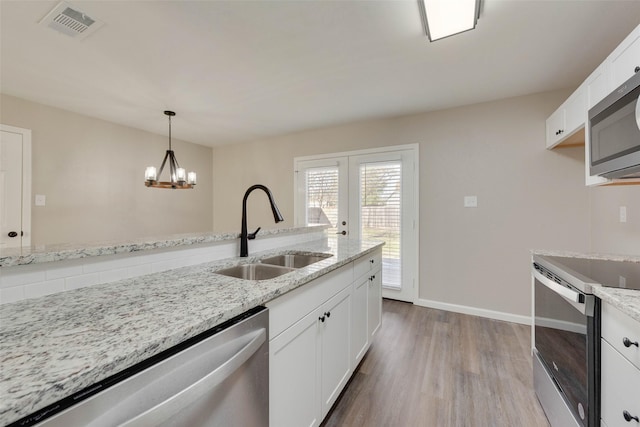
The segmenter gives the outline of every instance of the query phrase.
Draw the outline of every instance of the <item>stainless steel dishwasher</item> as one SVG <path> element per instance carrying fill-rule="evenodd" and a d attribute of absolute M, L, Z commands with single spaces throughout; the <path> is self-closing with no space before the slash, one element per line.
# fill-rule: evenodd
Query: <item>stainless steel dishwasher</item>
<path fill-rule="evenodd" d="M 262 306 L 248 312 L 203 335 L 182 344 L 181 348 L 168 350 L 173 354 L 163 354 L 148 363 L 152 366 L 138 366 L 113 385 L 103 387 L 96 393 L 41 422 L 37 422 L 38 414 L 27 417 L 18 425 L 59 426 L 110 426 L 190 426 L 268 426 L 269 391 L 268 338 L 268 310 Z M 96 392 L 89 389 L 84 394 Z"/>

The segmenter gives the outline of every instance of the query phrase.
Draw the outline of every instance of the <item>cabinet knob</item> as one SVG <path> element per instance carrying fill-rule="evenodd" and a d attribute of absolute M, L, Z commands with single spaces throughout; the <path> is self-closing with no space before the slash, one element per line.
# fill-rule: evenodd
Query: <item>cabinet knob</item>
<path fill-rule="evenodd" d="M 329 312 L 325 312 L 324 315 L 328 318 L 330 318 L 331 313 Z"/>
<path fill-rule="evenodd" d="M 623 340 L 623 342 L 624 346 L 628 348 L 633 345 L 637 347 L 639 347 L 639 345 L 638 341 L 631 341 L 628 337 L 624 337 Z"/>
<path fill-rule="evenodd" d="M 347 233 L 347 232 L 343 230 L 343 231 L 335 233 L 341 235 L 346 235 Z"/>
<path fill-rule="evenodd" d="M 17 237 L 18 233 L 16 231 L 12 231 L 8 233 L 8 237 L 12 238 Z"/>
<path fill-rule="evenodd" d="M 636 66 L 634 70 L 635 73 L 638 73 L 640 70 L 640 66 Z"/>
<path fill-rule="evenodd" d="M 639 420 L 638 416 L 632 416 L 628 411 L 624 410 L 623 413 L 623 415 L 624 419 L 628 422 L 632 422 L 630 421 L 635 420 L 636 422 L 640 422 L 640 418 Z"/>
<path fill-rule="evenodd" d="M 370 259 L 370 263 L 373 264 L 375 262 L 374 259 Z"/>
<path fill-rule="evenodd" d="M 325 321 L 325 317 L 324 315 L 320 317 L 319 316 L 319 320 L 324 323 Z"/>

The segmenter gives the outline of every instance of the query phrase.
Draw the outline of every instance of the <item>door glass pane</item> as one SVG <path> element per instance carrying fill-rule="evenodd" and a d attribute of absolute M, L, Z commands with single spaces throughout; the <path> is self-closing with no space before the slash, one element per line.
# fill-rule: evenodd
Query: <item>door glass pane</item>
<path fill-rule="evenodd" d="M 360 165 L 360 236 L 364 239 L 383 240 L 387 243 L 382 247 L 383 255 L 383 287 L 401 289 L 401 247 L 400 243 L 401 221 L 401 161 L 365 163 Z"/>
<path fill-rule="evenodd" d="M 338 194 L 339 174 L 338 167 L 322 167 L 320 168 L 310 168 L 305 170 L 306 218 L 306 225 L 327 224 L 331 225 L 329 232 L 336 232 L 338 213 Z"/>

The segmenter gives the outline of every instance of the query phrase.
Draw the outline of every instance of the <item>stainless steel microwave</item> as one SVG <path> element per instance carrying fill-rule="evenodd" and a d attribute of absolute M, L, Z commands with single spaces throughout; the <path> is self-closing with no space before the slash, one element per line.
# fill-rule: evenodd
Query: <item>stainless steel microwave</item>
<path fill-rule="evenodd" d="M 628 80 L 591 109 L 588 114 L 590 162 L 590 173 L 608 178 L 640 178 L 640 70 L 636 67 L 636 73 Z"/>

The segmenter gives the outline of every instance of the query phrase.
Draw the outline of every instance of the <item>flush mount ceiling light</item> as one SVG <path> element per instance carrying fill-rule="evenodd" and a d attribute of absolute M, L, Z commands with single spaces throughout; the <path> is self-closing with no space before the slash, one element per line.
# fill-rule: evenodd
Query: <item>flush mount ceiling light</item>
<path fill-rule="evenodd" d="M 471 30 L 475 28 L 480 11 L 480 0 L 418 0 L 422 20 L 425 31 L 431 42 L 463 32 Z"/>
<path fill-rule="evenodd" d="M 145 184 L 147 187 L 176 189 L 192 189 L 196 184 L 196 173 L 192 172 L 186 173 L 185 169 L 180 167 L 171 146 L 171 118 L 177 114 L 172 111 L 164 111 L 164 114 L 168 116 L 169 120 L 169 150 L 167 150 L 158 173 L 156 173 L 156 168 L 152 166 L 146 168 L 145 173 Z M 158 181 L 161 175 L 168 160 L 170 172 L 170 181 Z"/>

